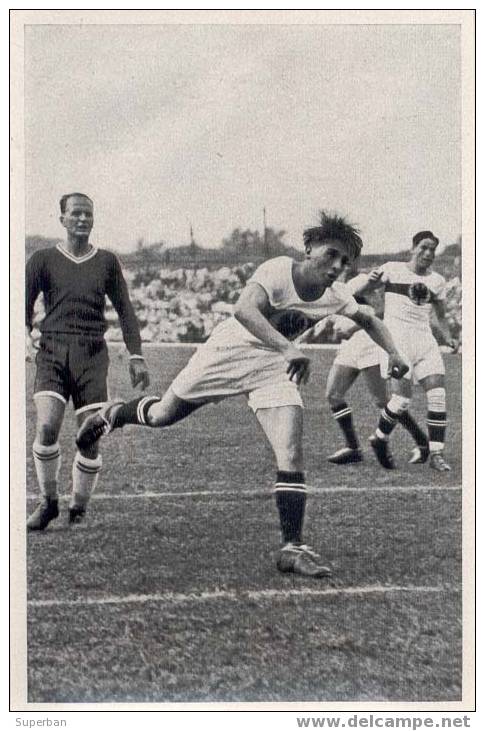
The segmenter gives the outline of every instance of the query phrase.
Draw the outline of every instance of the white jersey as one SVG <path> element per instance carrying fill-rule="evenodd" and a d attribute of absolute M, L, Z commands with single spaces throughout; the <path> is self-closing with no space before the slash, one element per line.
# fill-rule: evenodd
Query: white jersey
<path fill-rule="evenodd" d="M 272 307 L 276 310 L 297 310 L 303 313 L 313 320 L 317 321 L 329 315 L 338 313 L 351 318 L 358 310 L 358 306 L 346 284 L 339 282 L 335 282 L 329 287 L 325 291 L 319 299 L 312 301 L 305 301 L 300 298 L 296 291 L 293 280 L 293 258 L 285 256 L 280 256 L 264 262 L 254 273 L 249 282 L 259 284 L 265 291 Z M 244 344 L 262 347 L 267 347 L 241 324 L 233 316 L 218 325 L 213 331 L 208 342 L 216 346 L 240 345 Z"/>
<path fill-rule="evenodd" d="M 430 332 L 430 316 L 433 303 L 445 299 L 445 280 L 440 274 L 433 272 L 423 275 L 413 272 L 405 262 L 388 262 L 380 267 L 378 271 L 383 273 L 381 280 L 385 288 L 385 307 L 384 322 L 392 326 L 397 325 L 415 330 Z"/>

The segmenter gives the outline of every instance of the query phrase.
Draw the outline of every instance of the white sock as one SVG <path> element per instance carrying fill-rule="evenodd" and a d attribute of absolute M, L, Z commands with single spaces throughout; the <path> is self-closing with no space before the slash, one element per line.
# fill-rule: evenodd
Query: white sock
<path fill-rule="evenodd" d="M 81 507 L 85 507 L 96 487 L 100 470 L 102 466 L 102 459 L 100 455 L 94 459 L 87 458 L 77 452 L 75 456 L 72 469 L 73 487 L 70 503 L 70 507 L 76 506 Z"/>
<path fill-rule="evenodd" d="M 57 485 L 58 477 L 61 465 L 61 456 L 59 444 L 57 442 L 52 445 L 42 445 L 36 440 L 33 445 L 33 454 L 37 478 L 41 493 L 44 497 L 57 498 Z"/>

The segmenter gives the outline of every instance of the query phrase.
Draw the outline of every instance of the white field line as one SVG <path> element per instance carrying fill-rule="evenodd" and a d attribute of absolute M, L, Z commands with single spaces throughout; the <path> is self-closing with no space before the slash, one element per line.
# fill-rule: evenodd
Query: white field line
<path fill-rule="evenodd" d="M 171 342 L 142 342 L 143 349 L 157 349 L 168 348 L 195 349 L 204 343 Z M 330 343 L 328 344 L 302 344 L 298 347 L 305 349 L 314 350 L 328 350 L 333 351 L 338 349 L 339 345 Z M 108 341 L 108 345 L 111 347 L 121 349 L 125 349 L 124 344 L 116 341 Z M 441 353 L 449 353 L 450 349 L 445 346 L 440 346 Z"/>
<path fill-rule="evenodd" d="M 297 589 L 270 589 L 239 591 L 226 590 L 204 591 L 197 593 L 181 593 L 129 594 L 124 596 L 110 595 L 102 597 L 85 597 L 77 599 L 28 600 L 27 604 L 32 608 L 62 606 L 114 605 L 131 604 L 143 604 L 151 602 L 177 605 L 195 602 L 207 602 L 221 600 L 237 601 L 258 600 L 284 600 L 294 597 L 323 598 L 349 595 L 354 596 L 360 596 L 405 593 L 435 594 L 444 593 L 460 593 L 460 586 L 421 586 L 367 585 L 369 586 L 339 587 L 329 587 L 322 589 L 301 588 Z"/>
<path fill-rule="evenodd" d="M 144 342 L 142 344 L 143 349 L 181 348 L 182 349 L 195 349 L 199 347 L 203 344 L 198 342 L 194 343 L 182 342 Z M 336 350 L 339 346 L 336 344 L 302 344 L 299 346 L 306 349 L 325 350 Z M 116 341 L 107 341 L 110 347 L 125 349 L 124 344 Z"/>
<path fill-rule="evenodd" d="M 182 498 L 191 497 L 210 497 L 214 499 L 218 497 L 245 497 L 272 496 L 272 490 L 269 486 L 267 490 L 207 490 L 150 492 L 110 494 L 104 493 L 94 493 L 90 500 L 126 500 L 149 499 Z M 351 493 L 372 493 L 376 494 L 391 493 L 409 493 L 422 492 L 461 491 L 461 486 L 436 486 L 418 485 L 412 486 L 352 487 L 343 486 L 325 487 L 308 487 L 307 492 L 314 497 L 330 494 Z M 39 500 L 39 495 L 30 493 L 26 495 L 28 500 Z M 221 482 L 212 482 L 214 486 L 225 484 Z M 59 498 L 66 501 L 70 497 L 66 495 Z"/>

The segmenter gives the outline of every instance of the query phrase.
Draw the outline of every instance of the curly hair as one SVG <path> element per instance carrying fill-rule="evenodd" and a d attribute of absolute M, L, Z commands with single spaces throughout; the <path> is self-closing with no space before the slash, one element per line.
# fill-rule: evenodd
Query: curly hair
<path fill-rule="evenodd" d="M 336 214 L 329 214 L 325 210 L 321 210 L 319 215 L 320 217 L 320 225 L 305 229 L 303 233 L 303 238 L 305 246 L 309 244 L 322 244 L 329 240 L 334 239 L 341 241 L 349 248 L 353 259 L 356 259 L 360 254 L 363 244 L 362 240 L 359 236 L 360 232 L 354 225 L 347 222 L 345 218 Z"/>

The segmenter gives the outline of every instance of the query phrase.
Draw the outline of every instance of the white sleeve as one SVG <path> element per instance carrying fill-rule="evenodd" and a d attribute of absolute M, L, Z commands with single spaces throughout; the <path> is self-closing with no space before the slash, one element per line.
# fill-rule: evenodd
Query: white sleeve
<path fill-rule="evenodd" d="M 248 281 L 248 283 L 257 283 L 266 291 L 270 303 L 274 304 L 276 300 L 280 298 L 282 290 L 286 284 L 286 273 L 289 267 L 286 261 L 283 257 L 269 260 L 260 265 L 256 270 L 253 275 Z"/>
<path fill-rule="evenodd" d="M 445 301 L 446 299 L 446 281 L 443 277 L 439 276 L 438 279 L 437 285 L 436 292 L 435 292 L 437 300 L 441 301 Z"/>

